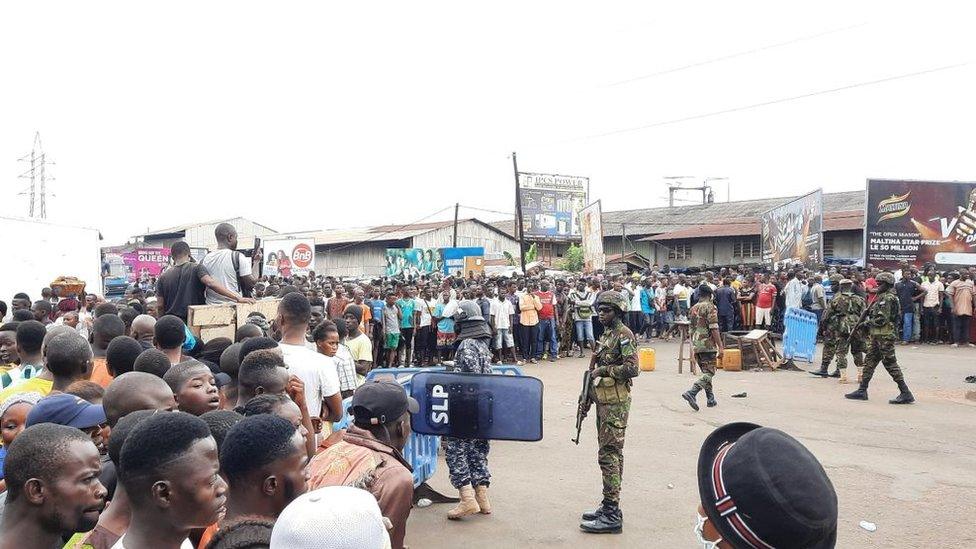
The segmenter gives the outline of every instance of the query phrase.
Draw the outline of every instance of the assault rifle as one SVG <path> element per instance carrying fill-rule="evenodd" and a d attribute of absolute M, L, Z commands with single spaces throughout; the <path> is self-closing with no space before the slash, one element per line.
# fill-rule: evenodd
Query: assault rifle
<path fill-rule="evenodd" d="M 591 393 L 592 383 L 591 369 L 586 369 L 583 374 L 583 385 L 579 396 L 578 405 L 576 416 L 576 436 L 572 441 L 578 445 L 581 432 L 582 424 L 592 405 L 592 397 Z"/>
<path fill-rule="evenodd" d="M 578 445 L 583 421 L 586 417 L 593 403 L 592 392 L 592 371 L 597 361 L 600 348 L 597 344 L 588 367 L 584 372 L 583 377 L 583 383 L 578 401 L 578 406 L 576 418 L 576 436 L 572 441 Z"/>

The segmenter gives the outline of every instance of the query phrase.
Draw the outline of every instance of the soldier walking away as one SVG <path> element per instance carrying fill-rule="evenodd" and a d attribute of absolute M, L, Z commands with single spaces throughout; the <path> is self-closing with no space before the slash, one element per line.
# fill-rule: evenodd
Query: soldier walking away
<path fill-rule="evenodd" d="M 700 409 L 696 400 L 697 395 L 701 390 L 705 390 L 707 407 L 713 407 L 717 405 L 713 391 L 712 380 L 716 372 L 716 364 L 723 351 L 723 342 L 719 329 L 717 309 L 712 301 L 713 292 L 706 283 L 698 287 L 699 300 L 691 309 L 689 313 L 689 328 L 696 361 L 702 372 L 701 376 L 690 389 L 681 395 L 696 412 Z"/>
<path fill-rule="evenodd" d="M 637 351 L 634 333 L 621 321 L 628 308 L 628 301 L 617 291 L 604 291 L 595 303 L 600 322 L 605 327 L 590 365 L 594 381 L 593 393 L 596 406 L 596 419 L 599 445 L 598 460 L 602 473 L 603 485 L 603 500 L 599 509 L 582 514 L 580 528 L 587 533 L 621 533 L 623 524 L 623 514 L 619 507 L 619 496 L 622 478 L 624 441 L 630 407 L 632 379 L 639 374 L 636 358 Z"/>
<path fill-rule="evenodd" d="M 900 309 L 898 298 L 892 290 L 894 283 L 893 275 L 887 272 L 883 272 L 875 277 L 878 287 L 875 300 L 871 303 L 867 312 L 866 323 L 869 328 L 867 351 L 863 373 L 859 388 L 855 391 L 845 395 L 846 398 L 856 400 L 868 400 L 867 389 L 876 367 L 880 361 L 898 386 L 900 393 L 896 398 L 889 400 L 890 404 L 908 404 L 916 401 L 904 380 L 903 374 L 897 362 L 895 354 L 896 325 Z"/>
<path fill-rule="evenodd" d="M 828 377 L 838 377 L 841 383 L 848 383 L 846 367 L 848 350 L 852 352 L 858 372 L 858 383 L 862 379 L 864 346 L 863 329 L 859 327 L 859 322 L 866 306 L 864 299 L 853 293 L 853 281 L 849 279 L 839 279 L 839 288 L 834 297 L 828 304 L 823 316 L 822 322 L 825 328 L 823 357 L 820 371 L 811 373 L 827 378 L 828 367 L 832 359 L 836 356 L 837 367 Z M 834 275 L 830 278 L 832 282 L 839 275 Z"/>

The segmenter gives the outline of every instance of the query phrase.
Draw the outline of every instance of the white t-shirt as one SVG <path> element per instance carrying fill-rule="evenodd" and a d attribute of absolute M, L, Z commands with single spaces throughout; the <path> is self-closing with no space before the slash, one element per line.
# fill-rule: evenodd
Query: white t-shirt
<path fill-rule="evenodd" d="M 252 264 L 251 260 L 239 252 L 227 249 L 220 249 L 206 254 L 201 263 L 213 278 L 223 286 L 234 292 L 241 293 L 238 281 L 238 276 L 245 277 L 252 274 Z M 205 293 L 206 303 L 210 305 L 228 303 L 232 301 L 207 288 Z M 233 263 L 233 254 L 239 254 L 239 271 L 235 274 Z"/>
<path fill-rule="evenodd" d="M 444 306 L 442 313 L 442 318 L 452 317 L 456 314 L 458 310 L 458 306 L 459 302 L 453 299 Z"/>
<path fill-rule="evenodd" d="M 640 312 L 641 310 L 641 287 L 635 286 L 632 290 L 633 293 L 630 304 L 630 310 Z"/>
<path fill-rule="evenodd" d="M 923 307 L 935 307 L 940 305 L 940 298 L 939 293 L 945 291 L 945 287 L 941 281 L 937 280 L 931 282 L 925 278 L 921 284 L 921 287 L 926 293 L 922 303 Z"/>
<path fill-rule="evenodd" d="M 515 315 L 514 307 L 511 302 L 506 299 L 500 301 L 497 299 L 490 300 L 490 313 L 494 318 L 494 326 L 496 330 L 507 330 L 511 328 L 511 315 Z"/>
<path fill-rule="evenodd" d="M 306 400 L 309 413 L 313 418 L 321 415 L 323 399 L 339 393 L 340 387 L 336 365 L 333 360 L 310 349 L 304 345 L 296 345 L 281 343 L 279 347 L 289 371 L 302 380 L 305 386 Z"/>
<path fill-rule="evenodd" d="M 125 534 L 110 548 L 113 549 L 125 549 L 124 544 Z M 185 539 L 180 545 L 180 549 L 195 549 L 193 544 L 189 539 Z"/>
<path fill-rule="evenodd" d="M 436 306 L 437 300 L 432 299 L 428 301 L 426 301 L 420 298 L 415 298 L 415 310 L 420 311 L 420 319 L 417 328 L 431 325 L 432 313 Z"/>

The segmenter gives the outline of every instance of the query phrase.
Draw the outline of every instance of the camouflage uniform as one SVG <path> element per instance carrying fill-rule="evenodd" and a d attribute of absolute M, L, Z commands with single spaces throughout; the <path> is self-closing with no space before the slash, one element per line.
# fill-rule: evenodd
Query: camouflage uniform
<path fill-rule="evenodd" d="M 445 437 L 446 446 L 445 459 L 448 467 L 451 484 L 458 489 L 464 486 L 489 486 L 490 476 L 487 460 L 489 449 L 489 440 L 461 439 Z M 464 339 L 458 346 L 455 358 L 455 367 L 450 371 L 474 373 L 491 373 L 491 354 L 486 339 Z"/>
<path fill-rule="evenodd" d="M 711 300 L 703 300 L 692 307 L 689 313 L 689 326 L 691 342 L 697 363 L 703 375 L 694 383 L 708 394 L 712 392 L 712 380 L 716 372 L 717 347 L 711 337 L 711 330 L 719 328 L 717 309 Z"/>
<path fill-rule="evenodd" d="M 894 285 L 893 274 L 884 272 L 875 277 L 879 284 L 884 284 L 884 290 L 879 292 L 867 311 L 865 323 L 868 329 L 868 341 L 863 373 L 859 388 L 855 391 L 844 396 L 853 400 L 868 400 L 867 390 L 878 362 L 882 362 L 885 368 L 898 386 L 900 394 L 888 402 L 896 405 L 913 403 L 915 399 L 906 383 L 902 372 L 896 360 L 894 343 L 896 339 L 896 325 L 900 312 L 899 299 L 892 289 Z"/>
<path fill-rule="evenodd" d="M 864 299 L 854 294 L 848 289 L 838 294 L 829 302 L 823 318 L 825 328 L 824 347 L 822 361 L 822 369 L 826 370 L 832 359 L 836 357 L 838 370 L 845 370 L 847 366 L 847 356 L 849 349 L 853 354 L 855 366 L 859 368 L 863 366 L 864 343 L 861 330 L 852 337 L 851 331 L 857 323 L 865 307 Z"/>
<path fill-rule="evenodd" d="M 596 420 L 599 447 L 598 462 L 602 472 L 604 501 L 618 503 L 622 478 L 624 441 L 631 401 L 631 391 L 632 379 L 640 373 L 637 364 L 637 349 L 632 331 L 618 318 L 613 325 L 606 327 L 599 340 L 595 367 L 593 373 L 595 380 L 593 393 L 596 406 Z"/>
<path fill-rule="evenodd" d="M 896 294 L 890 290 L 878 294 L 874 302 L 870 305 L 866 322 L 869 330 L 863 376 L 863 384 L 867 385 L 870 381 L 880 361 L 896 383 L 904 382 L 904 376 L 896 360 L 894 343 L 897 337 L 896 332 L 896 327 L 900 311 L 899 302 Z"/>

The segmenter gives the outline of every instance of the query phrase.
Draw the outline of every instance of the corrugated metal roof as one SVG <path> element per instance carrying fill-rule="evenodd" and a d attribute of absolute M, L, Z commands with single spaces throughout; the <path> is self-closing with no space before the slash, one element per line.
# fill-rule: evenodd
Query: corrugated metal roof
<path fill-rule="evenodd" d="M 624 229 L 627 235 L 631 237 L 655 235 L 680 231 L 701 226 L 712 226 L 726 223 L 730 220 L 739 219 L 757 219 L 762 213 L 800 197 L 798 196 L 781 197 L 717 203 L 639 209 L 618 211 L 605 211 L 602 215 L 604 237 L 622 236 Z M 828 213 L 844 211 L 864 210 L 864 191 L 848 191 L 836 193 L 824 193 L 825 226 Z M 492 224 L 497 228 L 511 235 L 514 234 L 514 219 Z M 758 227 L 754 233 L 739 233 L 742 234 L 758 234 Z M 843 230 L 833 229 L 828 226 L 826 230 Z"/>
<path fill-rule="evenodd" d="M 452 226 L 453 220 L 403 225 L 391 225 L 357 228 L 328 230 L 313 233 L 316 245 L 329 245 L 355 243 L 369 241 L 381 242 L 402 240 L 412 238 L 436 230 Z M 474 222 L 496 230 L 498 228 L 475 218 L 458 219 L 458 223 Z"/>
<path fill-rule="evenodd" d="M 251 222 L 268 230 L 273 232 L 277 232 L 275 230 L 262 224 L 240 217 L 233 218 L 219 219 L 208 221 L 190 223 L 171 227 L 163 229 L 153 230 L 138 236 L 149 236 L 184 232 L 192 228 L 207 225 L 214 225 L 225 222 L 229 222 L 240 219 Z"/>
<path fill-rule="evenodd" d="M 760 235 L 761 231 L 760 223 L 755 219 L 746 219 L 728 220 L 723 223 L 705 224 L 673 231 L 639 239 L 641 241 L 658 241 L 710 237 L 724 237 L 735 236 Z M 838 231 L 862 229 L 864 224 L 864 213 L 860 209 L 847 211 L 824 213 L 823 223 L 825 231 Z"/>

